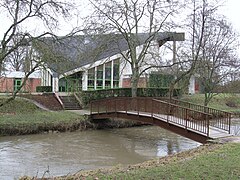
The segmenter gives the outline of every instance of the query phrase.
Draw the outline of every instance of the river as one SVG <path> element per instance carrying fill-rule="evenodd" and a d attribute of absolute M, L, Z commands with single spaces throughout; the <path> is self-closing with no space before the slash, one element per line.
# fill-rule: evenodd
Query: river
<path fill-rule="evenodd" d="M 154 158 L 164 156 L 196 147 L 201 144 L 170 132 L 158 127 L 150 126 L 145 126 L 143 127 L 139 127 L 118 129 L 92 130 L 79 132 L 48 134 L 32 135 L 9 137 L 0 137 L 0 177 L 5 180 L 17 178 L 21 176 L 26 175 L 42 177 L 43 173 L 48 170 L 47 177 L 54 176 L 65 175 L 69 173 L 75 173 L 82 169 L 93 169 L 112 166 L 120 164 L 125 165 L 139 163 Z"/>
<path fill-rule="evenodd" d="M 83 170 L 95 169 L 105 167 L 109 167 L 120 164 L 125 165 L 140 163 L 153 158 L 160 157 L 183 151 L 197 147 L 202 144 L 191 140 L 165 130 L 159 127 L 153 126 L 144 126 L 140 127 L 117 129 L 91 130 L 74 132 L 31 135 L 20 136 L 0 137 L 0 180 L 7 180 L 17 178 L 24 175 L 42 177 L 45 171 L 50 170 L 45 176 L 46 177 L 65 175 Z M 239 129 L 234 129 L 239 132 Z"/>

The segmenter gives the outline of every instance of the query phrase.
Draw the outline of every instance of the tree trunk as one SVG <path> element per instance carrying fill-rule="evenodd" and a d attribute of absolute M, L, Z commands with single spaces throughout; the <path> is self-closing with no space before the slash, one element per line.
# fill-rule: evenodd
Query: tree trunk
<path fill-rule="evenodd" d="M 138 83 L 139 77 L 138 68 L 135 68 L 134 67 L 132 76 L 131 81 L 131 85 L 132 97 L 137 97 L 137 93 Z"/>
<path fill-rule="evenodd" d="M 213 96 L 213 95 L 209 93 L 205 93 L 204 96 L 205 94 L 204 102 L 204 106 L 208 106 L 208 105 L 211 100 Z"/>

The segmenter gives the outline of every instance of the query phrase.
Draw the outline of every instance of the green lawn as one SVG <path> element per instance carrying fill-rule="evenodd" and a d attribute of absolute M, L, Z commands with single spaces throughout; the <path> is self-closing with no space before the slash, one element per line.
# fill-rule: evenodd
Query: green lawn
<path fill-rule="evenodd" d="M 30 113 L 34 113 L 34 112 L 39 110 L 39 108 L 33 104 L 27 101 L 17 98 L 16 99 L 8 103 L 1 107 L 0 108 L 0 114 L 5 113 L 19 114 Z M 5 101 L 7 97 L 5 96 L 0 96 L 0 103 L 1 103 Z"/>
<path fill-rule="evenodd" d="M 62 123 L 70 123 L 79 120 L 79 121 L 84 119 L 83 116 L 81 116 L 75 113 L 64 111 L 39 111 L 35 111 L 34 113 L 30 113 L 14 114 L 8 114 L 0 116 L 0 125 L 6 124 L 11 125 L 28 125 L 28 126 L 40 124 L 45 123 L 49 124 Z"/>
<path fill-rule="evenodd" d="M 221 93 L 213 97 L 214 98 L 210 101 L 209 106 L 210 107 L 214 108 L 231 112 L 236 113 L 240 113 L 240 94 L 225 94 Z M 204 103 L 204 94 L 197 94 L 193 95 L 183 96 L 181 99 L 185 101 L 191 102 L 197 104 L 203 105 Z"/>
<path fill-rule="evenodd" d="M 143 180 L 147 179 L 152 180 L 167 179 L 171 180 L 180 179 L 191 179 L 195 180 L 210 179 L 222 180 L 229 179 L 234 180 L 240 179 L 240 155 L 239 157 L 240 149 L 240 144 L 230 143 L 228 144 L 220 145 L 216 145 L 201 147 L 200 150 L 192 150 L 188 153 L 184 152 L 169 158 L 165 158 L 159 160 L 159 165 L 155 161 L 151 166 L 151 162 L 146 165 L 142 164 L 132 167 L 125 169 L 120 168 L 115 171 L 111 170 L 107 172 L 99 170 L 94 173 L 86 176 L 87 173 L 79 174 L 71 177 L 70 176 L 58 179 L 96 179 L 137 180 Z M 213 149 L 212 146 L 216 146 Z"/>
<path fill-rule="evenodd" d="M 83 116 L 73 113 L 65 111 L 56 112 L 38 111 L 33 112 L 35 113 L 31 113 L 15 114 L 16 115 L 8 114 L 0 116 L 0 136 L 3 135 L 12 135 L 31 134 L 45 132 L 50 130 L 55 131 L 72 131 L 80 129 L 85 128 L 86 124 L 89 124 L 88 119 L 87 117 Z"/>
<path fill-rule="evenodd" d="M 17 99 L 0 108 L 0 135 L 14 135 L 27 134 L 38 133 L 47 131 L 51 130 L 56 131 L 68 131 L 80 129 L 82 128 L 78 127 L 87 123 L 87 117 L 79 115 L 78 114 L 66 111 L 44 111 L 40 109 L 33 104 L 27 101 L 21 99 Z M 0 101 L 2 101 L 6 98 L 1 96 Z"/>

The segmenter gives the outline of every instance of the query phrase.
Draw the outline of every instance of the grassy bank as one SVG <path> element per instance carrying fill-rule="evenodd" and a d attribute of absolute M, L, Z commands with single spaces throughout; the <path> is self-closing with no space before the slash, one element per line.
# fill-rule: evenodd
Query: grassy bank
<path fill-rule="evenodd" d="M 19 98 L 14 99 L 16 100 L 11 101 L 0 108 L 0 118 L 3 115 L 10 114 L 14 115 L 15 114 L 19 114 L 32 113 L 36 113 L 34 112 L 39 111 L 39 108 L 32 103 L 29 102 L 21 99 Z M 7 96 L 0 96 L 0 103 L 6 101 Z"/>
<path fill-rule="evenodd" d="M 150 179 L 154 180 L 161 179 L 240 179 L 240 155 L 239 157 L 240 149 L 240 144 L 234 143 L 223 144 L 219 144 L 205 145 L 195 149 L 187 151 L 174 155 L 142 163 L 143 164 L 133 165 L 125 168 L 123 167 L 117 167 L 110 169 L 103 169 L 92 171 L 83 171 L 77 174 L 63 177 L 55 178 L 54 179 L 62 180 L 85 179 L 126 179 L 130 180 L 141 179 Z"/>
<path fill-rule="evenodd" d="M 214 98 L 210 101 L 209 106 L 210 107 L 226 111 L 231 112 L 236 114 L 240 114 L 240 94 L 225 94 L 221 93 L 213 97 Z M 197 94 L 193 95 L 183 96 L 181 99 L 185 101 L 191 102 L 197 104 L 203 105 L 204 103 L 204 94 Z"/>
<path fill-rule="evenodd" d="M 118 120 L 104 120 L 99 123 L 99 121 L 94 122 L 90 120 L 88 116 L 77 114 L 73 112 L 65 111 L 45 111 L 40 109 L 33 104 L 25 100 L 21 99 L 17 99 L 0 108 L 0 136 L 12 135 L 16 135 L 33 134 L 47 132 L 60 132 L 80 130 L 90 129 L 94 128 L 95 129 L 112 128 L 133 127 L 131 126 L 141 125 L 141 123 L 134 122 L 130 121 Z M 4 101 L 5 97 L 0 97 L 0 101 Z"/>
<path fill-rule="evenodd" d="M 91 125 L 88 120 L 87 116 L 81 116 L 77 114 L 65 111 L 60 111 L 56 112 L 50 111 L 44 111 L 40 109 L 32 103 L 22 99 L 18 98 L 0 108 L 0 135 L 4 136 L 5 135 L 15 135 L 32 134 L 44 132 L 55 131 L 71 131 L 79 129 L 83 129 Z M 0 96 L 0 101 L 5 101 L 6 97 Z"/>
<path fill-rule="evenodd" d="M 32 114 L 30 113 L 20 114 L 7 114 L 0 117 L 0 135 L 4 136 L 5 135 L 16 135 L 33 134 L 37 133 L 57 131 L 60 132 L 80 130 L 84 130 L 84 129 L 92 127 L 92 124 L 89 122 L 87 117 L 78 115 L 73 113 L 63 111 L 61 112 L 52 112 L 36 111 Z"/>

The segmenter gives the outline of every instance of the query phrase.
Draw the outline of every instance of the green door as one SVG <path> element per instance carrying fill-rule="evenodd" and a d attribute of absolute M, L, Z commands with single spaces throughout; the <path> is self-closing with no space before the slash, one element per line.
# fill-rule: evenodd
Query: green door
<path fill-rule="evenodd" d="M 14 82 L 14 91 L 17 91 L 19 88 L 20 90 L 20 88 L 22 81 L 21 79 L 15 79 Z"/>
<path fill-rule="evenodd" d="M 79 92 L 77 91 L 81 90 L 81 79 L 71 78 L 63 78 L 59 80 L 59 92 Z"/>
<path fill-rule="evenodd" d="M 70 92 L 77 92 L 81 89 L 80 80 L 78 79 L 71 78 L 67 80 L 67 91 Z"/>
<path fill-rule="evenodd" d="M 67 82 L 65 78 L 63 78 L 59 80 L 59 92 L 66 92 L 67 88 Z"/>

